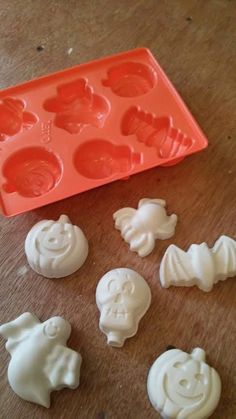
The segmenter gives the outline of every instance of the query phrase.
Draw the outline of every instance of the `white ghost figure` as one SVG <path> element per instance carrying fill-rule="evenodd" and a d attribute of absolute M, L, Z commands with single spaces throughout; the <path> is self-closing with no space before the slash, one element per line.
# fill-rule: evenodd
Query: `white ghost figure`
<path fill-rule="evenodd" d="M 61 215 L 58 221 L 48 220 L 43 220 L 35 224 L 29 232 L 26 238 L 25 245 L 25 251 L 28 262 L 32 269 L 42 276 L 49 278 L 60 278 L 70 275 L 80 268 L 86 260 L 88 253 L 88 242 L 83 232 L 78 226 L 72 225 L 69 219 L 66 215 Z"/>
<path fill-rule="evenodd" d="M 151 292 L 147 283 L 141 275 L 131 269 L 125 268 L 117 268 L 106 273 L 100 280 L 97 286 L 96 293 L 96 303 L 101 313 L 99 325 L 101 331 L 107 335 L 107 343 L 112 346 L 119 347 L 123 346 L 125 339 L 136 334 L 139 322 L 149 308 L 151 301 Z"/>
<path fill-rule="evenodd" d="M 41 323 L 37 317 L 30 313 L 26 312 L 13 321 L 0 326 L 0 334 L 7 340 L 6 347 L 7 351 L 11 354 L 11 359 L 8 368 L 8 380 L 12 389 L 18 396 L 27 401 L 39 404 L 45 407 L 50 407 L 50 393 L 55 390 L 59 390 L 65 387 L 73 389 L 79 386 L 80 372 L 80 368 L 82 360 L 80 354 L 66 347 L 66 343 L 71 333 L 71 327 L 69 323 L 61 317 L 53 317 L 46 321 Z"/>
<path fill-rule="evenodd" d="M 150 369 L 147 382 L 147 389 L 149 398 L 154 408 L 160 413 L 162 418 L 169 419 L 206 419 L 213 413 L 219 401 L 221 392 L 221 380 L 216 370 L 208 365 L 205 361 L 205 351 L 200 348 L 195 348 L 190 354 L 178 349 L 169 350 L 158 357 Z"/>
<path fill-rule="evenodd" d="M 177 215 L 173 214 L 170 216 L 167 215 L 165 210 L 166 202 L 160 199 L 152 199 L 144 198 L 139 201 L 138 208 L 137 210 L 132 208 L 124 208 L 117 211 L 113 214 L 113 218 L 115 221 L 115 225 L 116 229 L 120 230 L 123 238 L 126 242 L 130 244 L 130 250 L 137 252 L 139 256 L 144 257 L 151 253 L 154 248 L 156 239 L 160 239 L 163 240 L 172 237 L 175 231 L 177 220 Z"/>

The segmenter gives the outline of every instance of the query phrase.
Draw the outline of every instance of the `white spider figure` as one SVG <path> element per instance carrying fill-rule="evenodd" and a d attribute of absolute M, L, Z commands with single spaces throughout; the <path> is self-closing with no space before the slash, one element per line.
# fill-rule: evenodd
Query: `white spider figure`
<path fill-rule="evenodd" d="M 113 214 L 113 218 L 115 221 L 115 228 L 121 231 L 121 235 L 126 242 L 130 244 L 130 250 L 137 252 L 139 256 L 144 257 L 151 253 L 154 248 L 156 239 L 160 239 L 163 240 L 172 237 L 174 234 L 177 221 L 177 215 L 175 214 L 168 216 L 165 209 L 166 203 L 164 200 L 158 199 L 152 199 L 144 198 L 139 201 L 138 208 L 137 210 L 133 208 L 126 207 L 117 211 Z"/>

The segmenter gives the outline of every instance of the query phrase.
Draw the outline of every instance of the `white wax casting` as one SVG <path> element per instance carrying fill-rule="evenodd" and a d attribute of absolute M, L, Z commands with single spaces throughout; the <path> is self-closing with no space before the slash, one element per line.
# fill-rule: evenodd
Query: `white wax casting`
<path fill-rule="evenodd" d="M 99 325 L 100 329 L 107 335 L 107 343 L 112 346 L 119 347 L 123 346 L 125 339 L 136 334 L 139 322 L 149 308 L 151 300 L 151 293 L 148 285 L 141 275 L 131 269 L 123 268 L 118 268 L 108 272 L 102 277 L 97 286 L 96 293 L 96 302 L 101 313 Z"/>
<path fill-rule="evenodd" d="M 59 278 L 67 276 L 73 273 L 81 267 L 87 258 L 88 252 L 88 243 L 84 234 L 80 228 L 72 224 L 67 216 L 62 215 L 58 221 L 48 220 L 41 221 L 34 225 L 28 234 L 25 243 L 25 251 L 28 262 L 32 269 L 41 275 L 48 278 Z"/>
<path fill-rule="evenodd" d="M 164 353 L 156 359 L 149 372 L 148 376 L 147 387 L 148 395 L 153 406 L 161 415 L 165 419 L 206 419 L 213 413 L 219 401 L 221 392 L 221 381 L 218 373 L 205 362 L 205 353 L 201 348 L 196 348 L 189 354 L 178 349 L 173 349 Z"/>
<path fill-rule="evenodd" d="M 82 359 L 79 353 L 67 348 L 66 344 L 71 332 L 71 326 L 67 321 L 60 317 L 53 317 L 42 323 L 32 314 L 27 312 L 10 322 L 0 326 L 0 334 L 7 340 L 6 347 L 7 351 L 11 354 L 11 358 L 8 369 L 8 377 L 9 383 L 13 391 L 21 398 L 28 401 L 39 404 L 45 407 L 50 407 L 50 393 L 55 390 L 59 390 L 65 387 L 73 389 L 79 386 L 80 370 Z"/>
<path fill-rule="evenodd" d="M 113 214 L 116 229 L 120 230 L 123 238 L 130 246 L 130 250 L 137 252 L 139 256 L 144 257 L 151 253 L 154 248 L 156 239 L 160 239 L 163 240 L 172 237 L 174 234 L 177 221 L 177 216 L 174 214 L 168 216 L 165 209 L 166 203 L 164 200 L 158 199 L 145 199 L 147 198 L 139 200 L 138 209 L 128 208 L 124 208 L 117 211 Z"/>

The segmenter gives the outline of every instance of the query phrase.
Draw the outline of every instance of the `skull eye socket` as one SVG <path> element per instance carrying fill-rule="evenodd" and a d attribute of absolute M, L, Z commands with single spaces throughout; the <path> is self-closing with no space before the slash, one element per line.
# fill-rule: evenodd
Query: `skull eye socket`
<path fill-rule="evenodd" d="M 108 288 L 109 292 L 114 292 L 118 291 L 118 288 L 115 280 L 111 279 L 113 280 L 110 280 L 108 284 Z"/>
<path fill-rule="evenodd" d="M 134 285 L 131 281 L 127 281 L 123 283 L 122 287 L 122 291 L 128 294 L 132 294 L 134 291 L 135 286 Z"/>

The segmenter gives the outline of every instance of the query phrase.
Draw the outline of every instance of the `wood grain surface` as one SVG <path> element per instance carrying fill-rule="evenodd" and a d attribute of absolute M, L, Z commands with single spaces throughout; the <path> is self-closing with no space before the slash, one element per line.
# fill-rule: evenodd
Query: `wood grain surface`
<path fill-rule="evenodd" d="M 236 0 L 100 0 L 94 1 L 0 0 L 0 84 L 2 88 L 42 75 L 96 58 L 140 46 L 149 47 L 175 85 L 209 139 L 209 147 L 204 151 L 188 158 L 178 165 L 168 168 L 156 168 L 135 176 L 126 181 L 119 181 L 14 218 L 0 218 L 1 245 L 0 250 L 0 323 L 9 321 L 26 311 L 33 311 L 42 321 L 55 314 L 63 316 L 72 324 L 72 333 L 69 342 L 70 347 L 80 352 L 83 358 L 80 387 L 75 391 L 66 389 L 52 394 L 50 410 L 23 401 L 14 394 L 7 383 L 7 370 L 9 359 L 2 338 L 0 344 L 0 419 L 80 418 L 85 419 L 152 419 L 160 417 L 147 401 L 146 382 L 148 370 L 155 359 L 170 344 L 187 351 L 197 346 L 204 348 L 207 353 L 209 363 L 217 369 L 222 379 L 222 395 L 219 405 L 212 418 L 217 419 L 236 419 L 235 381 L 236 283 L 234 278 L 217 284 L 211 293 L 207 294 L 195 288 L 184 289 L 180 288 L 161 289 L 158 274 L 159 264 L 167 246 L 173 243 L 186 250 L 191 243 L 207 242 L 211 246 L 222 233 L 236 239 L 236 51 Z M 98 329 L 98 312 L 95 302 L 96 283 L 106 271 L 119 266 L 133 268 L 146 278 L 152 290 L 152 305 L 141 322 L 137 335 L 127 341 L 121 350 L 106 346 L 105 337 Z M 89 240 L 90 252 L 85 265 L 77 272 L 68 278 L 57 280 L 44 279 L 33 272 L 27 264 L 24 252 L 24 241 L 27 233 L 33 224 L 44 218 L 55 219 L 64 212 L 83 229 Z M 179 219 L 175 236 L 169 240 L 158 242 L 152 254 L 143 259 L 130 252 L 113 225 L 112 213 L 123 206 L 136 207 L 139 199 L 144 197 L 167 199 L 169 213 L 178 213 Z"/>

